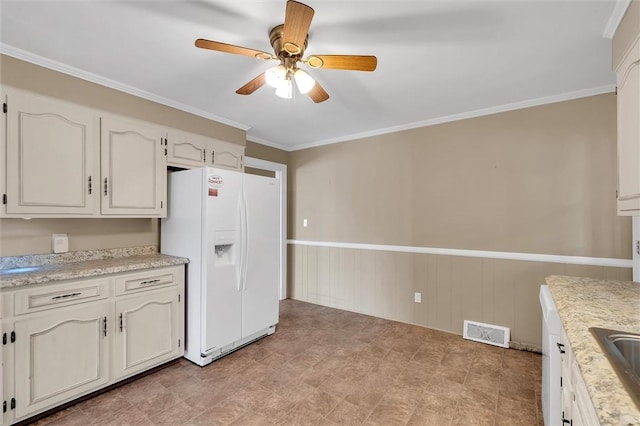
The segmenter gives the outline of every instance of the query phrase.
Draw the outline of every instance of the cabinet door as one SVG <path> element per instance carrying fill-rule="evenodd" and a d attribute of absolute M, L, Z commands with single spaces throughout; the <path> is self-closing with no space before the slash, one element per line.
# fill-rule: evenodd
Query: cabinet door
<path fill-rule="evenodd" d="M 582 426 L 599 425 L 600 423 L 586 386 L 577 363 L 574 358 L 572 365 L 572 386 L 573 390 L 572 413 L 572 426 Z"/>
<path fill-rule="evenodd" d="M 563 328 L 560 340 L 562 346 L 561 347 L 564 352 L 562 353 L 561 374 L 561 409 L 560 418 L 557 424 L 565 424 L 565 421 L 570 422 L 572 418 L 572 406 L 573 392 L 571 376 L 571 362 L 573 357 L 570 345 L 564 329 Z M 552 424 L 556 423 L 552 415 L 551 420 Z"/>
<path fill-rule="evenodd" d="M 7 117 L 6 163 L 7 167 L 7 199 L 6 214 L 89 215 L 96 213 L 99 200 L 97 196 L 98 185 L 98 119 L 96 114 L 91 110 L 51 99 L 19 92 L 10 92 L 7 97 L 8 110 Z"/>
<path fill-rule="evenodd" d="M 108 333 L 112 324 L 111 303 L 105 302 L 87 307 L 59 309 L 47 315 L 36 316 L 15 322 L 16 339 L 15 346 L 15 372 L 16 418 L 20 419 L 31 414 L 54 406 L 99 388 L 108 382 Z"/>
<path fill-rule="evenodd" d="M 167 143 L 167 163 L 170 165 L 187 168 L 200 167 L 207 165 L 207 153 L 211 154 L 212 151 L 209 149 L 210 140 L 206 137 L 190 133 L 170 130 L 168 134 Z"/>
<path fill-rule="evenodd" d="M 1 367 L 0 372 L 0 401 L 5 401 L 5 396 L 9 398 L 9 386 L 7 374 L 12 370 L 12 365 L 7 363 L 7 359 L 8 357 L 4 354 L 5 350 L 8 350 L 7 346 L 11 345 L 3 345 L 0 348 L 0 363 Z M 10 416 L 10 410 L 0 412 L 0 426 L 6 424 L 10 423 L 10 421 L 5 421 L 5 417 Z M 0 321 L 0 332 L 4 333 L 14 328 L 7 328 L 4 323 L 5 322 Z"/>
<path fill-rule="evenodd" d="M 640 211 L 640 119 L 640 66 L 640 46 L 637 41 L 617 71 L 617 79 L 618 87 L 617 100 L 618 122 L 617 126 L 618 132 L 618 214 L 623 215 L 635 215 Z"/>
<path fill-rule="evenodd" d="M 101 118 L 101 175 L 100 190 L 102 194 L 101 212 L 105 215 L 117 215 L 147 217 L 166 217 L 166 161 L 164 156 L 163 133 L 159 127 L 136 122 L 128 122 L 107 118 Z"/>
<path fill-rule="evenodd" d="M 3 114 L 2 118 L 0 118 L 0 164 L 4 167 L 4 171 L 0 171 L 0 193 L 4 198 L 6 195 L 6 137 L 6 132 L 7 114 Z M 4 204 L 0 204 L 0 218 L 6 216 L 6 204 L 2 203 Z M 4 92 L 0 92 L 1 100 L 3 104 L 6 102 L 6 95 Z"/>
<path fill-rule="evenodd" d="M 114 349 L 114 377 L 117 379 L 131 375 L 182 355 L 183 351 L 183 323 L 182 294 L 175 289 L 158 292 L 150 292 L 142 293 L 138 296 L 116 301 L 116 318 L 117 328 Z"/>
<path fill-rule="evenodd" d="M 244 151 L 244 147 L 237 145 L 217 140 L 212 140 L 211 143 L 212 156 L 210 165 L 216 167 L 239 171 L 244 170 L 243 159 Z"/>

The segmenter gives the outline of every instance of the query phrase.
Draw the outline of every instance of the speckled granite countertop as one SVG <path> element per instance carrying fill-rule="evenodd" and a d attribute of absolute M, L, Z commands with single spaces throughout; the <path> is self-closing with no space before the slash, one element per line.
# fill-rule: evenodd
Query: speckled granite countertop
<path fill-rule="evenodd" d="M 93 277 L 108 274 L 131 271 L 166 266 L 185 264 L 189 262 L 186 258 L 171 256 L 158 253 L 153 245 L 130 248 L 71 252 L 63 254 L 31 255 L 23 256 L 0 257 L 0 289 L 79 278 Z"/>
<path fill-rule="evenodd" d="M 640 411 L 625 389 L 599 345 L 588 329 L 592 327 L 600 327 L 636 333 L 640 333 L 640 283 L 562 276 L 550 276 L 546 280 L 558 310 L 561 320 L 590 396 L 593 402 L 602 425 L 640 425 Z"/>

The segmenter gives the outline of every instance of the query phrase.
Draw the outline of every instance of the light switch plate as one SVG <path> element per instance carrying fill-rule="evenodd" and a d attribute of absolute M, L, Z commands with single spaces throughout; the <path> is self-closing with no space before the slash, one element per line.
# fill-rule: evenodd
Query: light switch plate
<path fill-rule="evenodd" d="M 68 252 L 68 236 L 65 232 L 65 234 L 52 234 L 52 249 L 53 253 L 64 253 Z"/>

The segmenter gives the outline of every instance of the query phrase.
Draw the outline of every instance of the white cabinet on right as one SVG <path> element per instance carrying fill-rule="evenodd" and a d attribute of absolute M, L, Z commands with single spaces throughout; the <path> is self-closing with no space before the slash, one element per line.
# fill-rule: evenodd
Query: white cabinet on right
<path fill-rule="evenodd" d="M 600 424 L 598 417 L 579 369 L 577 362 L 573 358 L 571 378 L 573 391 L 572 411 L 572 426 L 591 426 Z"/>
<path fill-rule="evenodd" d="M 618 183 L 617 206 L 619 215 L 640 215 L 640 209 L 640 78 L 640 42 L 637 38 L 635 43 L 620 62 L 616 69 L 617 85 L 617 144 L 618 166 Z"/>
<path fill-rule="evenodd" d="M 586 426 L 596 426 L 600 424 L 596 411 L 589 395 L 580 370 L 570 345 L 567 338 L 566 333 L 563 328 L 561 335 L 561 342 L 560 347 L 562 355 L 561 374 L 561 404 L 562 410 L 559 425 Z"/>

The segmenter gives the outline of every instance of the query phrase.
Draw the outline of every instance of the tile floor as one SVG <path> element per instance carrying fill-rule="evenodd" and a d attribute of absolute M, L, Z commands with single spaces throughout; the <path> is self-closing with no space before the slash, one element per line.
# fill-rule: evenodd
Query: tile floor
<path fill-rule="evenodd" d="M 185 360 L 126 385 L 78 404 L 38 421 L 39 425 L 292 425 L 543 425 L 540 403 L 541 355 L 470 342 L 451 334 L 287 299 L 281 303 L 280 323 L 276 333 L 202 368 Z"/>

